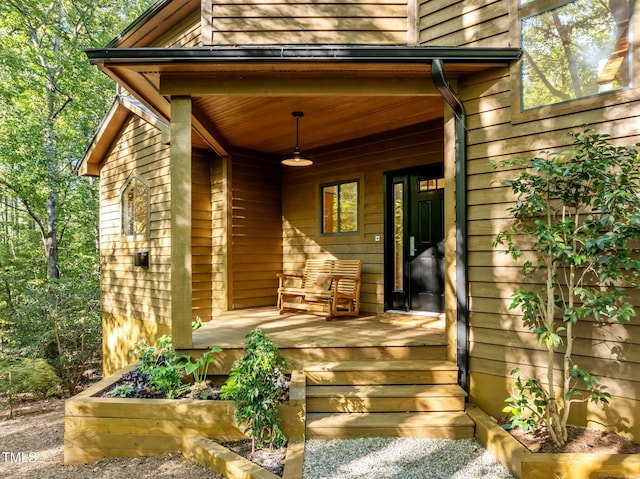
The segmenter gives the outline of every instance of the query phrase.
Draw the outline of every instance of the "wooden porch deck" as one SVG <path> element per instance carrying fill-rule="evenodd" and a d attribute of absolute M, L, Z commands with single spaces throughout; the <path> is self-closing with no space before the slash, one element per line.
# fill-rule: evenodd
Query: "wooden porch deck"
<path fill-rule="evenodd" d="M 353 318 L 344 318 L 327 321 L 323 315 L 310 313 L 280 315 L 276 308 L 268 307 L 227 312 L 215 318 L 193 333 L 193 346 L 189 353 L 195 355 L 215 345 L 223 349 L 218 362 L 224 373 L 235 357 L 239 357 L 247 334 L 255 328 L 260 328 L 282 352 L 302 366 L 309 361 L 412 359 L 443 359 L 446 355 L 446 343 L 443 318 L 438 316 L 413 315 L 397 313 L 386 313 L 382 315 L 363 315 Z"/>

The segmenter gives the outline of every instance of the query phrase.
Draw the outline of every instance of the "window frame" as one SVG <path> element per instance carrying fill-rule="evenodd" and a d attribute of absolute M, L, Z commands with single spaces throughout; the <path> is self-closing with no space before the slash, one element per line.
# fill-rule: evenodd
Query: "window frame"
<path fill-rule="evenodd" d="M 149 237 L 150 199 L 150 193 L 148 184 L 141 176 L 134 172 L 126 181 L 120 193 L 120 230 L 122 238 L 135 239 L 145 239 Z M 129 189 L 134 182 L 134 181 L 140 183 L 145 189 L 145 225 L 146 225 L 144 233 L 129 233 L 129 225 L 125 225 L 125 221 L 129 222 L 130 219 L 127 213 L 128 208 L 125 206 L 128 204 L 126 196 Z"/>
<path fill-rule="evenodd" d="M 319 232 L 320 236 L 330 237 L 341 236 L 357 236 L 361 234 L 361 229 L 362 187 L 362 178 L 349 178 L 349 179 L 334 181 L 320 184 L 318 189 L 319 201 Z M 356 185 L 357 198 L 356 211 L 356 230 L 344 232 L 343 231 L 327 232 L 324 229 L 325 223 L 325 219 L 324 215 L 325 211 L 324 193 L 324 189 L 328 187 L 345 185 L 345 184 L 355 183 Z"/>
<path fill-rule="evenodd" d="M 630 4 L 629 31 L 629 43 L 632 50 L 629 60 L 631 64 L 630 73 L 630 85 L 622 89 L 604 92 L 589 96 L 531 108 L 523 111 L 522 96 L 522 80 L 521 76 L 522 60 L 512 63 L 510 70 L 510 75 L 512 79 L 511 98 L 512 111 L 511 122 L 515 124 L 578 113 L 584 111 L 595 110 L 613 105 L 635 101 L 640 99 L 640 58 L 640 0 L 629 0 Z M 520 7 L 520 0 L 511 0 L 511 16 L 515 19 L 515 24 L 511 31 L 511 44 L 521 46 L 522 39 L 521 30 L 522 25 L 521 20 L 532 15 L 539 14 L 570 3 L 577 0 L 533 0 Z"/>

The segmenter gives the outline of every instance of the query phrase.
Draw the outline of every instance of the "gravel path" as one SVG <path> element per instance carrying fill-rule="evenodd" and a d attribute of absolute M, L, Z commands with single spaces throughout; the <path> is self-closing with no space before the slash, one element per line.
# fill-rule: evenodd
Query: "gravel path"
<path fill-rule="evenodd" d="M 366 439 L 319 441 L 306 441 L 304 479 L 474 479 L 513 479 L 475 440 L 450 441 L 409 438 L 374 438 Z M 189 462 L 179 454 L 153 458 L 107 459 L 90 464 L 63 466 L 64 401 L 40 402 L 20 410 L 16 419 L 5 421 L 0 417 L 0 478 L 7 479 L 108 479 L 116 478 L 157 479 L 223 479 L 219 475 Z"/>
<path fill-rule="evenodd" d="M 304 470 L 303 479 L 499 479 L 514 479 L 496 459 L 473 439 L 459 440 L 438 440 L 414 438 L 365 438 L 363 439 L 320 441 L 307 441 L 305 448 Z"/>

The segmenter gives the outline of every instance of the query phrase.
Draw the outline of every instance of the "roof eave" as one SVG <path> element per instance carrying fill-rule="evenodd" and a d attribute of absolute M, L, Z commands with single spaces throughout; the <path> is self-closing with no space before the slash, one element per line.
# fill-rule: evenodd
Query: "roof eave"
<path fill-rule="evenodd" d="M 437 59 L 445 63 L 488 64 L 503 64 L 518 60 L 523 52 L 518 48 L 433 47 L 413 46 L 368 46 L 346 45 L 279 45 L 277 46 L 222 46 L 179 48 L 113 48 L 89 49 L 85 51 L 91 63 L 132 63 L 145 64 L 149 63 L 234 62 L 240 63 L 261 62 L 341 62 L 364 63 L 430 63 Z"/>
<path fill-rule="evenodd" d="M 99 176 L 100 172 L 100 163 L 106 154 L 118 132 L 130 114 L 135 114 L 155 127 L 165 134 L 168 134 L 168 124 L 158 117 L 135 99 L 119 95 L 115 99 L 111 107 L 103 119 L 84 155 L 77 170 L 78 176 Z"/>

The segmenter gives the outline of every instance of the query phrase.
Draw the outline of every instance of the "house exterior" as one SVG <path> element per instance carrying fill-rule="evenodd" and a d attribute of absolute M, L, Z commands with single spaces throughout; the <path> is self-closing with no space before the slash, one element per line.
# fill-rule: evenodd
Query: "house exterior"
<path fill-rule="evenodd" d="M 87 51 L 90 61 L 119 83 L 119 94 L 85 155 L 80 174 L 100 177 L 100 233 L 105 371 L 110 373 L 128 362 L 127 353 L 138 340 L 171 332 L 177 348 L 191 348 L 191 321 L 197 317 L 205 321 L 224 311 L 275 305 L 278 272 L 298 272 L 308 258 L 362 259 L 361 311 L 377 315 L 391 309 L 445 314 L 450 358 L 458 361 L 470 401 L 498 417 L 510 389 L 509 372 L 517 365 L 526 373 L 544 365 L 545 359 L 517 312 L 509 310 L 512 292 L 523 283 L 520 266 L 492 245 L 495 235 L 509 224 L 510 191 L 498 183 L 510 173 L 493 171 L 490 162 L 568 147 L 570 133 L 585 124 L 625 145 L 640 141 L 640 63 L 638 4 L 624 0 L 540 0 L 428 1 L 387 0 L 340 2 L 161 0 L 105 48 Z M 610 407 L 577 410 L 575 421 L 601 425 L 640 437 L 638 323 L 604 332 L 585 325 L 577 345 L 578 355 L 614 396 Z M 283 166 L 280 160 L 297 146 L 313 160 L 311 167 Z"/>

